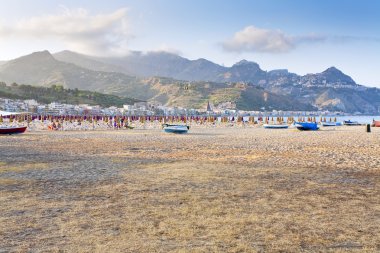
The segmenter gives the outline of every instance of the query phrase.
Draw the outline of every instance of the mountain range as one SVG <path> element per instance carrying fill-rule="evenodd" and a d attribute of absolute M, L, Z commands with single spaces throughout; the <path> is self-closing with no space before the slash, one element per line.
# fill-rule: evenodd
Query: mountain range
<path fill-rule="evenodd" d="M 331 67 L 320 73 L 301 76 L 284 69 L 267 71 L 262 70 L 257 63 L 243 60 L 230 67 L 221 66 L 205 59 L 190 60 L 177 55 L 165 52 L 131 52 L 123 57 L 94 57 L 67 51 L 51 54 L 47 51 L 33 53 L 4 63 L 0 63 L 0 81 L 43 86 L 49 86 L 55 84 L 60 84 L 68 88 L 76 88 L 90 90 L 151 101 L 156 101 L 166 105 L 197 108 L 203 108 L 209 100 L 216 105 L 230 104 L 244 110 L 259 110 L 263 108 L 267 110 L 322 110 L 369 113 L 377 113 L 380 105 L 380 90 L 357 84 L 352 78 L 336 68 Z"/>

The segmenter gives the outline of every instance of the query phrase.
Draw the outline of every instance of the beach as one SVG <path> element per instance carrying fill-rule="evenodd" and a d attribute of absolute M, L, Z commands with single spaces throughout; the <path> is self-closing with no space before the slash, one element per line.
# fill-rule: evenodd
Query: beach
<path fill-rule="evenodd" d="M 299 131 L 295 129 L 271 130 L 256 126 L 239 124 L 234 126 L 192 126 L 188 134 L 177 135 L 164 133 L 159 127 L 138 127 L 134 129 L 86 131 L 29 131 L 22 135 L 0 136 L 0 252 L 26 251 L 111 252 L 303 252 L 376 252 L 380 251 L 380 128 L 372 128 L 372 133 L 366 133 L 364 126 L 322 128 L 318 131 Z"/>

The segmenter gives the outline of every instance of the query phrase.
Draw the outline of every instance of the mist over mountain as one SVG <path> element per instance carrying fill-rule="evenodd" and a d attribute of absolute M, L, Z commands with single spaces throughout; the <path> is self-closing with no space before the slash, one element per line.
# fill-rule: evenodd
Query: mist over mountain
<path fill-rule="evenodd" d="M 289 72 L 285 69 L 279 70 L 265 71 L 260 68 L 259 64 L 246 60 L 242 60 L 230 67 L 225 67 L 204 59 L 190 60 L 172 53 L 164 52 L 160 51 L 147 53 L 132 51 L 126 56 L 120 57 L 97 57 L 80 54 L 67 50 L 52 55 L 58 60 L 70 63 L 89 69 L 98 71 L 121 72 L 130 75 L 142 77 L 148 77 L 157 76 L 168 77 L 180 80 L 195 81 L 236 82 L 247 82 L 255 84 L 270 82 L 271 81 L 276 83 L 288 81 L 292 82 L 320 84 L 325 83 L 329 84 L 338 83 L 352 85 L 356 85 L 352 78 L 346 75 L 342 72 L 334 67 L 329 68 L 321 73 L 300 76 Z"/>
<path fill-rule="evenodd" d="M 0 65 L 0 81 L 47 86 L 54 84 L 61 84 L 69 88 L 78 88 L 131 97 L 144 100 L 157 101 L 166 105 L 199 108 L 203 108 L 209 99 L 216 105 L 231 102 L 239 109 L 250 110 L 259 110 L 264 107 L 268 110 L 322 110 L 369 113 L 377 113 L 380 105 L 380 94 L 379 89 L 371 88 L 356 84 L 354 80 L 335 67 L 331 67 L 320 73 L 301 76 L 284 69 L 263 71 L 257 63 L 243 60 L 230 67 L 221 66 L 205 59 L 191 60 L 166 52 L 130 52 L 127 56 L 103 58 L 90 56 L 68 51 L 63 51 L 53 55 L 46 51 L 34 53 L 12 60 Z"/>
<path fill-rule="evenodd" d="M 127 76 L 121 73 L 99 71 L 95 71 L 80 67 L 71 63 L 68 63 L 56 60 L 48 51 L 43 51 L 41 52 L 37 52 L 12 60 L 0 66 L 0 80 L 9 83 L 15 82 L 21 84 L 26 84 L 40 86 L 49 86 L 59 84 L 67 88 L 75 88 L 100 91 L 105 86 L 110 86 L 110 87 L 121 84 L 125 85 L 136 82 L 136 77 Z"/>
<path fill-rule="evenodd" d="M 75 64 L 79 66 L 98 71 L 106 71 L 121 72 L 129 75 L 133 75 L 141 77 L 149 77 L 156 76 L 169 77 L 180 80 L 201 81 L 217 81 L 216 79 L 210 80 L 208 79 L 214 75 L 219 75 L 225 71 L 225 68 L 221 66 L 204 59 L 200 59 L 192 61 L 174 54 L 165 52 L 149 52 L 145 53 L 132 51 L 126 56 L 122 57 L 108 57 L 110 58 L 100 57 L 88 56 L 69 51 L 68 50 L 54 54 L 54 57 L 58 60 Z M 192 75 L 197 72 L 197 76 Z"/>

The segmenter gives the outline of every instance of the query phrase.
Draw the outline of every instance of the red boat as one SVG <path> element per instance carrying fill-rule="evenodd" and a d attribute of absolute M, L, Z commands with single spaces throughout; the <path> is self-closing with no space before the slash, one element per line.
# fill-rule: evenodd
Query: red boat
<path fill-rule="evenodd" d="M 380 127 L 380 121 L 373 120 L 372 126 L 375 127 Z"/>
<path fill-rule="evenodd" d="M 27 128 L 26 126 L 22 127 L 10 127 L 6 126 L 8 127 L 0 127 L 0 134 L 16 134 L 23 133 L 25 132 Z"/>

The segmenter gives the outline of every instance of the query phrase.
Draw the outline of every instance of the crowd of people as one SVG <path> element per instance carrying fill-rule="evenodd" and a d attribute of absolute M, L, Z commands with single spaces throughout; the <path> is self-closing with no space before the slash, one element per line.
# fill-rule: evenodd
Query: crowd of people
<path fill-rule="evenodd" d="M 27 125 L 30 132 L 31 131 L 49 130 L 54 131 L 87 130 L 111 130 L 131 129 L 135 128 L 142 129 L 153 129 L 161 128 L 163 124 L 167 123 L 174 124 L 183 124 L 191 126 L 199 126 L 208 127 L 227 126 L 244 127 L 253 126 L 258 124 L 279 123 L 281 124 L 286 123 L 290 124 L 296 121 L 316 121 L 316 117 L 300 117 L 296 119 L 293 117 L 270 117 L 238 116 L 226 116 L 222 117 L 212 116 L 69 116 L 35 115 L 15 115 L 17 116 L 0 117 L 0 125 Z M 319 121 L 327 121 L 327 118 L 320 118 Z M 332 121 L 331 117 L 329 120 Z"/>

